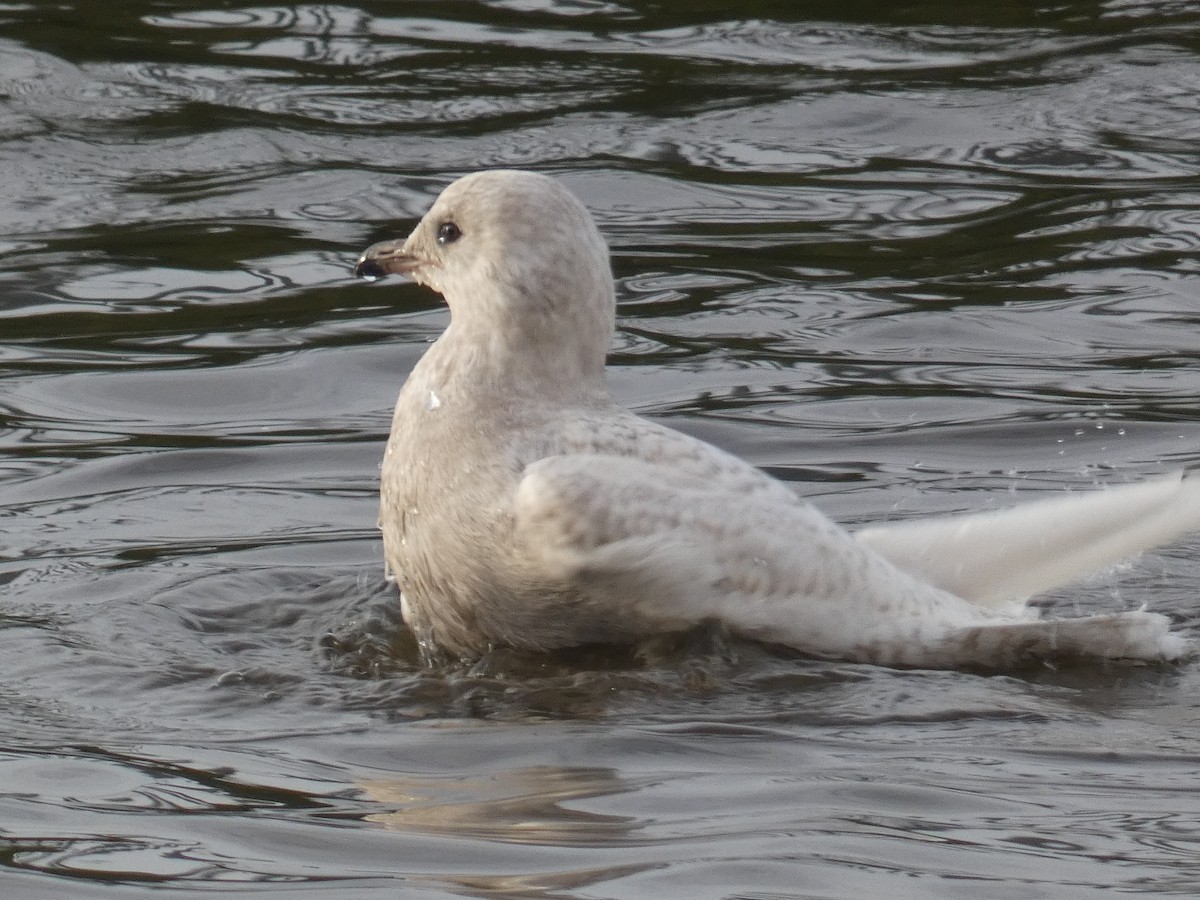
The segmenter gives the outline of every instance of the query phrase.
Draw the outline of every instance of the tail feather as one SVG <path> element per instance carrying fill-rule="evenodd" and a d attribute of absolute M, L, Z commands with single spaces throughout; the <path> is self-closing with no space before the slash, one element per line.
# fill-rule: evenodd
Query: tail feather
<path fill-rule="evenodd" d="M 1189 654 L 1189 646 L 1182 636 L 1169 632 L 1170 622 L 1165 616 L 1142 611 L 1068 619 L 1052 619 L 1010 623 L 983 624 L 960 629 L 948 637 L 944 646 L 948 664 L 1006 669 L 1036 661 L 1064 662 L 1090 660 L 1118 660 L 1148 662 L 1175 661 Z"/>
<path fill-rule="evenodd" d="M 1178 474 L 1165 478 L 1029 503 L 1008 509 L 972 514 L 931 518 L 861 529 L 855 537 L 903 570 L 980 606 L 999 607 L 1023 603 L 1027 598 L 1115 564 L 1200 527 L 1200 476 L 1185 478 Z"/>

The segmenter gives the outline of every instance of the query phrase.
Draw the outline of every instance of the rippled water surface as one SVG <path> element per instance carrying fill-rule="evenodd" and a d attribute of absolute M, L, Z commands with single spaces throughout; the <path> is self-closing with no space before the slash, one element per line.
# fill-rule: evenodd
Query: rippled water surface
<path fill-rule="evenodd" d="M 1099 890 L 1192 897 L 1200 892 L 1200 666 L 1036 670 L 1009 677 L 828 665 L 701 633 L 629 655 L 546 660 L 496 652 L 473 667 L 422 669 L 383 573 L 375 520 L 378 465 L 398 385 L 447 317 L 435 296 L 411 284 L 353 282 L 353 259 L 373 239 L 404 233 L 451 177 L 485 166 L 520 166 L 558 175 L 590 205 L 613 249 L 621 310 L 611 369 L 614 392 L 637 411 L 746 455 L 846 522 L 978 508 L 1200 464 L 1200 13 L 1192 2 L 721 4 L 611 3 L 589 0 L 253 6 L 231 1 L 34 2 L 0 4 L 0 787 L 0 895 L 25 898 L 170 896 L 760 898 L 1094 897 Z M 1068 611 L 1154 607 L 1200 641 L 1200 539 L 1192 538 L 1052 598 Z"/>

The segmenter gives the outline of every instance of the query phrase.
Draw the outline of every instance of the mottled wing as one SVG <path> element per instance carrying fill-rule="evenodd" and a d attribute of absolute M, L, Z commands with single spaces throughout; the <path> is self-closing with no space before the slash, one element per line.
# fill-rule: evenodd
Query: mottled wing
<path fill-rule="evenodd" d="M 920 587 L 789 492 L 759 491 L 736 476 L 699 478 L 686 465 L 674 467 L 637 458 L 584 454 L 546 458 L 528 467 L 517 491 L 514 506 L 517 539 L 531 565 L 542 567 L 549 577 L 571 582 L 621 616 L 624 610 L 656 619 L 661 627 L 683 627 L 715 617 L 739 632 L 819 654 L 836 655 L 883 640 L 920 643 L 920 631 L 945 628 L 957 618 L 960 601 L 945 595 L 950 608 L 934 609 L 942 593 Z"/>

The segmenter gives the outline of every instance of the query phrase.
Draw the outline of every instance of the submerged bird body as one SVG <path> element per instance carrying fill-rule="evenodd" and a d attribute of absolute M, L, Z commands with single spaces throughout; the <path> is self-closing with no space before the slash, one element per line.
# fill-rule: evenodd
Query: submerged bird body
<path fill-rule="evenodd" d="M 445 295 L 452 322 L 415 367 L 400 392 L 382 470 L 380 519 L 387 563 L 400 585 L 405 619 L 424 643 L 458 655 L 475 655 L 497 645 L 543 650 L 597 642 L 627 642 L 717 619 L 735 633 L 824 657 L 913 666 L 1007 666 L 1035 657 L 1076 656 L 1173 659 L 1186 649 L 1162 616 L 1141 612 L 1041 621 L 1013 591 L 1053 586 L 1086 565 L 1109 564 L 1154 540 L 1200 526 L 1200 482 L 1178 479 L 1157 497 L 1137 496 L 1159 525 L 1106 549 L 1098 558 L 1076 549 L 1098 511 L 1054 513 L 1052 527 L 1039 540 L 1036 503 L 1024 518 L 951 519 L 848 533 L 771 477 L 730 454 L 630 413 L 611 401 L 604 384 L 604 360 L 613 329 L 614 297 L 606 247 L 584 207 L 556 181 L 532 173 L 499 171 L 466 176 L 446 189 L 407 241 L 374 244 L 359 261 L 360 274 L 405 273 Z M 1120 490 L 1105 492 L 1118 520 L 1133 501 Z M 1004 577 L 1031 567 L 1039 573 L 1033 580 Z M 1008 534 L 1016 539 L 1013 554 L 997 548 Z M 974 553 L 986 580 L 970 577 Z"/>
<path fill-rule="evenodd" d="M 506 424 L 518 438 L 484 443 L 471 439 L 479 411 L 473 400 L 460 401 L 451 385 L 426 388 L 419 368 L 409 382 L 416 389 L 402 398 L 396 420 L 408 423 L 408 413 L 438 421 L 427 429 L 395 428 L 384 462 L 381 517 L 387 558 L 405 597 L 407 619 L 417 632 L 448 652 L 474 655 L 494 645 L 547 649 L 597 642 L 624 642 L 718 618 L 740 633 L 815 653 L 893 663 L 927 662 L 938 632 L 989 619 L 969 603 L 916 581 L 864 547 L 780 484 L 738 459 L 601 402 L 589 408 L 539 408 L 536 415 L 509 414 Z M 428 409 L 430 390 L 440 398 L 440 407 Z M 480 454 L 456 451 L 469 441 Z"/>

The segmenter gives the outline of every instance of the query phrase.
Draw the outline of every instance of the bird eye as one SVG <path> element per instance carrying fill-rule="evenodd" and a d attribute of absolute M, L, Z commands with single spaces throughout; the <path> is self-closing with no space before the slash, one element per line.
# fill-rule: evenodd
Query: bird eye
<path fill-rule="evenodd" d="M 458 240 L 462 235 L 461 229 L 453 222 L 447 221 L 439 225 L 437 232 L 437 242 L 443 245 L 450 244 Z"/>

